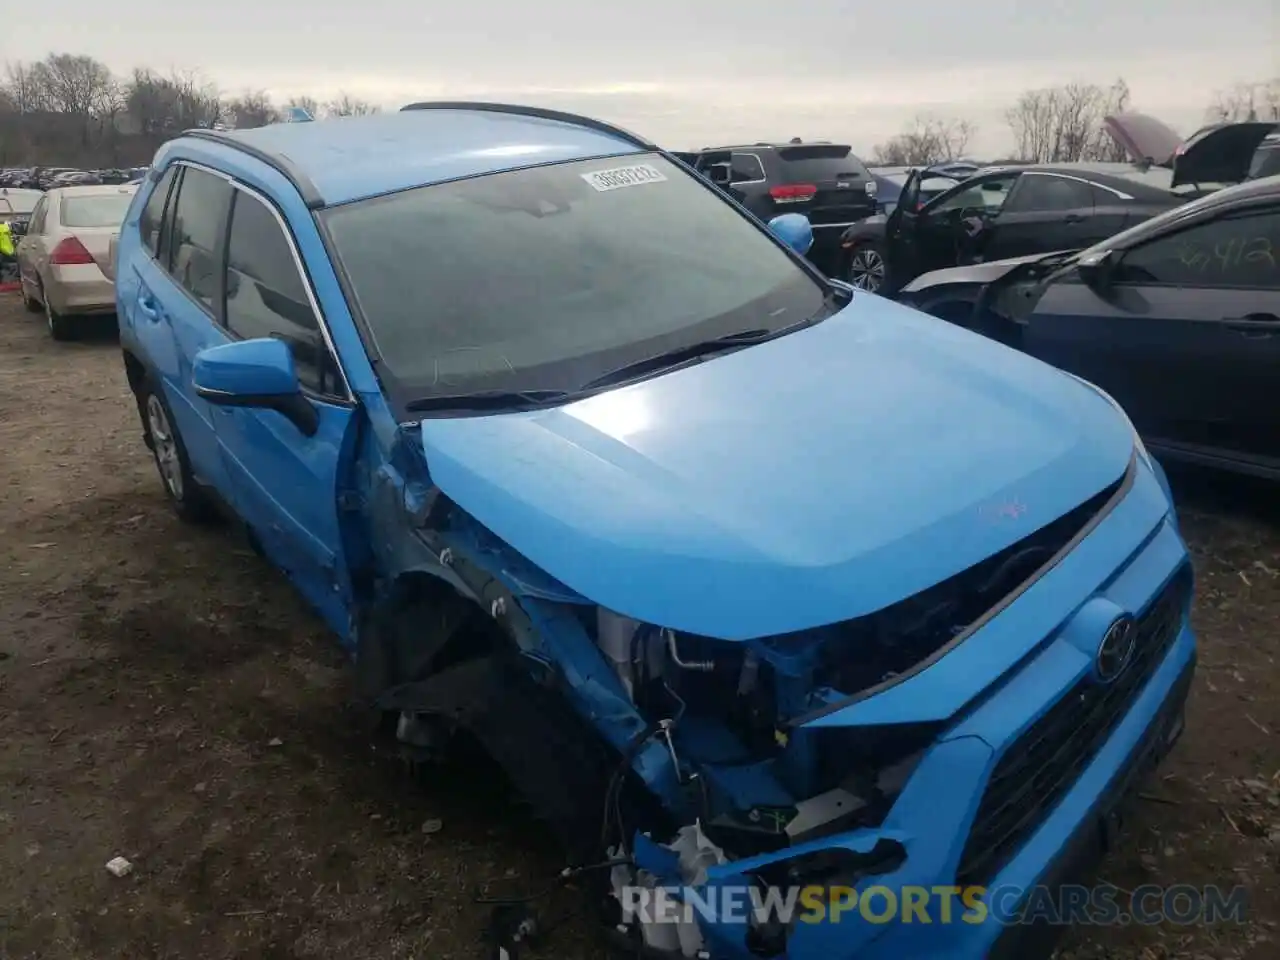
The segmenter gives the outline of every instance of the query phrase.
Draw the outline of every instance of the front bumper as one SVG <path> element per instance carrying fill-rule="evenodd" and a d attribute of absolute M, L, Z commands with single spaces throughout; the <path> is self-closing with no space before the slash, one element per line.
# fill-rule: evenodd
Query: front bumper
<path fill-rule="evenodd" d="M 1152 529 L 1139 519 L 1138 502 L 1152 503 L 1151 490 L 1161 478 L 1149 475 L 1139 485 L 1146 491 L 1105 523 L 1078 549 L 1074 564 L 1050 575 L 1039 598 L 1029 596 L 1000 617 L 1006 632 L 1030 626 L 1036 616 L 1047 616 L 1054 593 L 1067 615 L 1032 654 L 1007 673 L 999 688 L 962 716 L 924 756 L 881 826 L 833 837 L 776 854 L 728 864 L 712 872 L 712 886 L 745 885 L 744 875 L 774 861 L 822 849 L 870 850 L 878 840 L 894 840 L 906 850 L 905 862 L 893 872 L 857 882 L 857 899 L 833 921 L 830 913 L 791 924 L 785 955 L 790 960 L 964 960 L 994 957 L 1033 960 L 1048 956 L 1065 925 L 1016 923 L 1016 908 L 1028 892 L 1053 902 L 1053 890 L 1064 883 L 1086 883 L 1113 836 L 1118 812 L 1146 772 L 1163 757 L 1182 730 L 1182 713 L 1195 664 L 1195 641 L 1189 620 L 1189 586 L 1189 560 L 1171 513 Z M 1098 646 L 1112 610 L 1153 611 L 1162 607 L 1168 612 L 1160 646 L 1131 678 L 1108 723 L 1037 812 L 1035 820 L 984 870 L 973 869 L 972 846 L 1003 761 L 1042 747 L 1035 737 L 1055 711 L 1089 692 Z M 761 960 L 748 949 L 742 922 L 703 922 L 709 953 L 716 960 Z M 981 632 L 966 643 L 969 658 L 993 656 Z M 955 888 L 958 883 L 990 906 L 976 915 Z M 1078 593 L 1070 581 L 1092 565 L 1093 585 Z M 1093 566 L 1106 547 L 1124 562 Z M 870 910 L 856 907 L 874 889 Z M 912 684 L 902 684 L 898 698 L 909 695 Z M 919 909 L 905 909 L 909 897 Z"/>

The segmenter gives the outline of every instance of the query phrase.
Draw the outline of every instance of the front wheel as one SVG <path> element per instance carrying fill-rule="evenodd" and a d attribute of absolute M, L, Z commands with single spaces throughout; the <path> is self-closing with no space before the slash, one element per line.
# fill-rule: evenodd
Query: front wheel
<path fill-rule="evenodd" d="M 885 286 L 887 267 L 883 253 L 879 247 L 871 243 L 865 243 L 855 246 L 851 252 L 847 277 L 850 284 L 859 289 L 878 294 Z"/>

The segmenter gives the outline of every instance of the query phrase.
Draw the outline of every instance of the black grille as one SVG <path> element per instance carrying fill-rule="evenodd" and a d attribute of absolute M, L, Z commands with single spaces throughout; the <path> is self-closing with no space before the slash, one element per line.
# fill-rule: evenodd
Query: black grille
<path fill-rule="evenodd" d="M 1138 618 L 1136 643 L 1132 662 L 1116 681 L 1105 685 L 1086 675 L 1005 751 L 990 778 L 958 867 L 958 884 L 987 884 L 1019 849 L 1077 779 L 1115 729 L 1176 638 L 1191 588 L 1191 570 L 1186 566 L 1168 582 L 1159 595 Z"/>
<path fill-rule="evenodd" d="M 894 682 L 929 664 L 976 629 L 1035 578 L 1102 515 L 1130 474 L 1124 476 L 1071 510 L 1017 542 L 948 579 L 873 614 L 809 632 L 822 634 L 821 660 L 813 681 L 816 687 L 829 687 L 848 695 L 871 692 L 885 682 Z"/>

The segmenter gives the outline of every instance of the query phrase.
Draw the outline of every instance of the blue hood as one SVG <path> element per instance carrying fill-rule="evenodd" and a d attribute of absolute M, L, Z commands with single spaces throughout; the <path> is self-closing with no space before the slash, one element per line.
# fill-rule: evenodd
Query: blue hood
<path fill-rule="evenodd" d="M 432 479 L 446 495 L 539 567 L 596 603 L 640 620 L 708 636 L 747 639 L 803 629 L 871 613 L 968 567 L 1065 513 L 1123 476 L 1132 452 L 1132 432 L 1107 401 L 1076 381 L 1025 355 L 879 297 L 861 294 L 837 316 L 791 335 L 551 410 L 422 422 L 422 439 Z"/>

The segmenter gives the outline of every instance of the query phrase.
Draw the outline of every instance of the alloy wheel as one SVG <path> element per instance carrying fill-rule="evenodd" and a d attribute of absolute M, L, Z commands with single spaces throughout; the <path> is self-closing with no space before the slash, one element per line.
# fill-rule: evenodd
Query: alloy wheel
<path fill-rule="evenodd" d="M 879 251 L 871 247 L 863 247 L 854 251 L 851 260 L 849 274 L 849 282 L 857 288 L 872 292 L 878 291 L 884 283 L 886 268 L 885 262 Z"/>
<path fill-rule="evenodd" d="M 146 407 L 148 427 L 153 444 L 153 450 L 159 471 L 170 495 L 177 501 L 181 501 L 184 494 L 184 488 L 181 463 L 176 438 L 164 407 L 159 398 L 153 393 L 147 397 Z"/>

